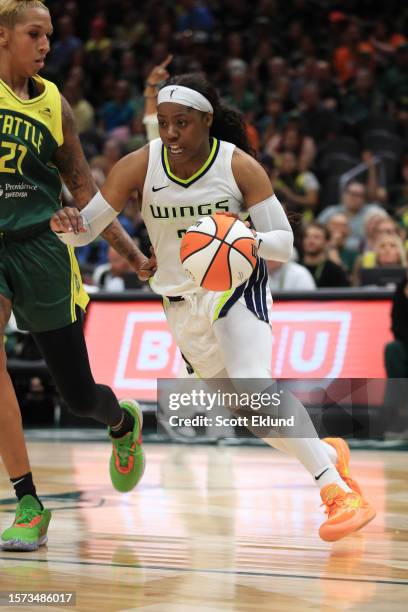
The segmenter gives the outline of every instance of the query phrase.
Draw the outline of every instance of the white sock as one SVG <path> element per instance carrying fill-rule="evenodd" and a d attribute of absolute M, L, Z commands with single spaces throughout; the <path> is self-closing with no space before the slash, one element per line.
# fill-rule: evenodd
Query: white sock
<path fill-rule="evenodd" d="M 349 486 L 343 481 L 335 467 L 332 464 L 314 475 L 314 479 L 316 483 L 320 490 L 325 486 L 331 484 L 336 484 L 346 492 L 352 492 Z M 319 477 L 318 479 L 315 477 Z"/>
<path fill-rule="evenodd" d="M 276 448 L 289 455 L 297 457 L 298 459 L 312 476 L 317 486 L 321 489 L 328 484 L 338 484 L 345 492 L 351 492 L 350 487 L 343 481 L 334 465 L 328 452 L 327 447 L 333 450 L 337 461 L 337 455 L 334 448 L 327 444 L 322 442 L 319 438 L 264 438 L 264 441 L 269 445 Z"/>

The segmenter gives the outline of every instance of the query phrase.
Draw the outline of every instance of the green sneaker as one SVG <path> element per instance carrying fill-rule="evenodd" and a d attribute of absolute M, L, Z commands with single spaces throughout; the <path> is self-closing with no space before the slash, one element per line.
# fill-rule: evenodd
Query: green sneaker
<path fill-rule="evenodd" d="M 112 483 L 115 489 L 120 492 L 127 492 L 133 489 L 140 480 L 143 474 L 145 466 L 145 458 L 142 446 L 142 432 L 143 418 L 142 411 L 138 403 L 135 400 L 129 399 L 119 401 L 122 408 L 128 411 L 135 418 L 135 425 L 133 431 L 120 438 L 111 438 L 113 446 L 110 462 L 110 474 Z M 110 427 L 107 432 L 110 434 Z"/>
<path fill-rule="evenodd" d="M 19 502 L 17 506 L 15 520 L 12 526 L 3 532 L 1 538 L 1 547 L 3 550 L 18 551 L 32 551 L 36 550 L 47 542 L 47 531 L 51 516 L 51 512 L 46 509 L 41 510 L 40 504 L 32 495 L 25 495 Z"/>

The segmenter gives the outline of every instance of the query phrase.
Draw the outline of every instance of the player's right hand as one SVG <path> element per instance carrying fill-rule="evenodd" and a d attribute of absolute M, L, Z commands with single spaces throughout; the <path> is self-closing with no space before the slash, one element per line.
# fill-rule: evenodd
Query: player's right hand
<path fill-rule="evenodd" d="M 83 218 L 78 209 L 74 207 L 67 206 L 60 209 L 50 218 L 50 228 L 56 233 L 74 232 L 74 234 L 83 233 L 87 231 L 85 227 L 84 228 Z"/>

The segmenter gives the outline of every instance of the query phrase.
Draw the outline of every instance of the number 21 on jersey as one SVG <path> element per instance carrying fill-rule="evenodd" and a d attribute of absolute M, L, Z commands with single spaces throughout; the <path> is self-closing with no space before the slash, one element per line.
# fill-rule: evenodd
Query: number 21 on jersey
<path fill-rule="evenodd" d="M 22 167 L 22 163 L 27 153 L 27 149 L 24 145 L 6 141 L 2 141 L 0 144 L 0 173 L 16 174 L 15 173 L 23 174 Z"/>

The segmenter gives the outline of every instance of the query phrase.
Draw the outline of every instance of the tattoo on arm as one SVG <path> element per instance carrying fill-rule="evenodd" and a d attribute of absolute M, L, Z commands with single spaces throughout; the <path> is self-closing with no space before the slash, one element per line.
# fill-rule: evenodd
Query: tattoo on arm
<path fill-rule="evenodd" d="M 145 259 L 144 256 L 124 229 L 119 222 L 120 221 L 115 220 L 107 227 L 101 235 L 103 236 L 116 251 L 120 255 L 129 261 L 129 263 L 137 265 L 140 261 Z"/>
<path fill-rule="evenodd" d="M 62 95 L 62 114 L 64 142 L 57 151 L 54 160 L 66 185 L 74 198 L 75 205 L 80 209 L 87 205 L 97 191 L 97 187 L 95 183 L 83 152 L 76 128 L 74 115 L 70 106 Z M 104 231 L 102 235 L 116 251 L 137 268 L 145 257 L 135 244 L 119 222 L 115 219 Z"/>
<path fill-rule="evenodd" d="M 60 172 L 61 176 L 72 195 L 78 208 L 82 208 L 86 205 L 96 192 L 97 188 L 84 155 L 75 124 L 75 119 L 72 110 L 70 106 L 63 96 L 61 96 L 62 106 L 62 118 L 64 141 L 55 154 L 54 161 Z"/>

